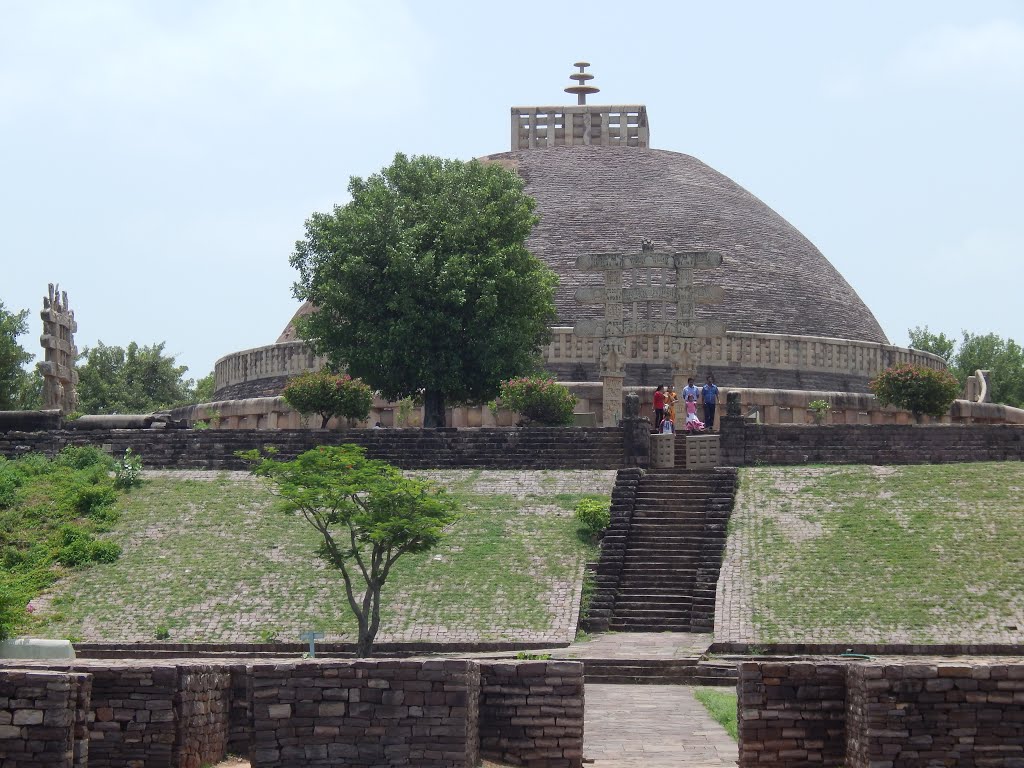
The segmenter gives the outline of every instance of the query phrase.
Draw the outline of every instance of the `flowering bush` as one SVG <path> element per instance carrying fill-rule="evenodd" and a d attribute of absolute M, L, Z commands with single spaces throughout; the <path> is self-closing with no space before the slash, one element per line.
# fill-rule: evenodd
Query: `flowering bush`
<path fill-rule="evenodd" d="M 365 420 L 369 414 L 373 397 L 370 387 L 359 379 L 354 379 L 346 374 L 339 375 L 325 370 L 314 372 L 305 372 L 289 380 L 281 394 L 290 406 L 304 416 L 314 413 L 321 415 L 322 421 L 321 428 L 326 428 L 331 416 L 342 416 L 351 422 Z"/>
<path fill-rule="evenodd" d="M 127 448 L 123 457 L 117 464 L 115 468 L 115 479 L 114 483 L 116 488 L 125 489 L 133 487 L 142 483 L 142 477 L 141 475 L 143 467 L 141 457 L 134 453 L 130 447 Z"/>
<path fill-rule="evenodd" d="M 527 423 L 535 422 L 543 425 L 554 426 L 572 424 L 576 398 L 566 387 L 550 379 L 535 376 L 514 378 L 501 383 L 499 398 L 503 406 L 521 414 Z"/>
<path fill-rule="evenodd" d="M 961 389 L 957 380 L 951 373 L 913 364 L 902 364 L 888 368 L 870 382 L 870 388 L 882 405 L 892 405 L 909 410 L 919 419 L 923 414 L 939 417 L 945 414 Z"/>

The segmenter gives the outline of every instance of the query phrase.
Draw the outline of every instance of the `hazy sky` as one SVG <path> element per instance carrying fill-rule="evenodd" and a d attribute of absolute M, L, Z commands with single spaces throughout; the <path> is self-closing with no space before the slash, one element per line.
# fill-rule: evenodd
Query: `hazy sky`
<path fill-rule="evenodd" d="M 646 103 L 653 146 L 694 155 L 749 189 L 805 233 L 858 291 L 895 344 L 906 344 L 906 329 L 921 323 L 957 336 L 962 328 L 1024 339 L 1024 3 L 991 1 L 850 2 L 735 0 L 731 2 L 558 3 L 271 1 L 0 0 L 0 298 L 9 310 L 30 309 L 33 327 L 20 343 L 36 353 L 41 300 L 52 280 L 67 290 L 79 324 L 78 345 L 164 342 L 194 378 L 209 372 L 218 356 L 274 342 L 296 308 L 288 258 L 309 214 L 344 202 L 349 175 L 365 176 L 388 164 L 396 151 L 464 158 L 508 150 L 510 105 L 573 103 L 562 91 L 574 60 L 589 60 L 601 91 L 593 103 Z"/>

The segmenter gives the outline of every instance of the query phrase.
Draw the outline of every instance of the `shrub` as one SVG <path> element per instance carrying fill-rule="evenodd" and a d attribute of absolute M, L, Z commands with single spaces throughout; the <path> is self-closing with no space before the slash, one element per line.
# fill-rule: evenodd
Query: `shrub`
<path fill-rule="evenodd" d="M 577 398 L 564 386 L 548 378 L 534 376 L 514 378 L 501 383 L 499 398 L 502 406 L 518 412 L 523 416 L 526 423 L 536 423 L 549 426 L 571 425 Z"/>
<path fill-rule="evenodd" d="M 84 515 L 94 515 L 104 508 L 114 503 L 118 497 L 116 491 L 109 481 L 103 484 L 76 486 L 74 490 L 74 509 Z"/>
<path fill-rule="evenodd" d="M 819 425 L 823 424 L 826 415 L 831 407 L 829 400 L 819 399 L 809 402 L 808 407 L 812 412 L 812 417 L 815 424 Z"/>
<path fill-rule="evenodd" d="M 123 457 L 117 464 L 115 471 L 115 478 L 114 483 L 116 488 L 123 489 L 127 489 L 141 484 L 142 480 L 141 474 L 143 467 L 141 457 L 134 453 L 131 448 L 127 448 Z"/>
<path fill-rule="evenodd" d="M 282 393 L 286 402 L 303 416 L 316 413 L 322 417 L 321 428 L 326 428 L 331 416 L 340 416 L 351 421 L 364 421 L 368 416 L 372 405 L 373 395 L 369 386 L 359 379 L 354 379 L 346 374 L 335 374 L 325 370 L 314 372 L 305 372 L 289 380 Z"/>
<path fill-rule="evenodd" d="M 21 499 L 21 492 L 19 490 L 23 483 L 22 477 L 16 470 L 12 462 L 0 458 L 0 510 L 13 508 Z"/>
<path fill-rule="evenodd" d="M 54 459 L 54 464 L 79 470 L 94 466 L 99 466 L 108 471 L 114 470 L 115 462 L 113 458 L 94 446 L 65 446 Z"/>
<path fill-rule="evenodd" d="M 97 541 L 92 535 L 73 526 L 68 525 L 63 527 L 60 532 L 60 545 L 56 558 L 59 563 L 68 567 L 77 567 L 96 562 L 107 563 L 114 562 L 120 557 L 121 548 L 113 542 Z"/>
<path fill-rule="evenodd" d="M 892 405 L 909 410 L 919 419 L 923 415 L 940 417 L 947 413 L 949 407 L 960 391 L 960 386 L 956 378 L 948 371 L 941 371 L 922 366 L 909 364 L 902 364 L 886 369 L 870 382 L 870 388 L 882 405 Z"/>
<path fill-rule="evenodd" d="M 583 499 L 576 503 L 574 514 L 575 518 L 579 524 L 580 533 L 590 540 L 594 540 L 610 525 L 610 509 L 608 503 L 593 499 Z"/>

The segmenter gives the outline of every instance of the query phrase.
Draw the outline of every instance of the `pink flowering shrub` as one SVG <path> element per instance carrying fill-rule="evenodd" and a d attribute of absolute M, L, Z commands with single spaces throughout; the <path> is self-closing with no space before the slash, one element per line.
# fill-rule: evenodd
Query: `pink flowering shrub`
<path fill-rule="evenodd" d="M 289 380 L 282 393 L 283 398 L 293 408 L 301 414 L 306 415 L 317 413 L 322 417 L 321 428 L 326 428 L 331 417 L 338 416 L 354 421 L 364 421 L 368 416 L 372 405 L 373 395 L 369 386 L 359 379 L 354 379 L 346 374 L 337 374 L 324 370 L 313 372 L 305 372 Z"/>
<path fill-rule="evenodd" d="M 526 422 L 549 426 L 567 425 L 573 423 L 573 413 L 576 403 L 576 397 L 564 386 L 548 378 L 524 376 L 501 382 L 499 398 L 502 406 L 520 413 Z"/>
<path fill-rule="evenodd" d="M 870 384 L 870 388 L 882 405 L 892 405 L 909 410 L 919 419 L 923 415 L 940 417 L 947 413 L 949 407 L 960 391 L 960 386 L 957 380 L 950 372 L 911 364 L 901 364 L 882 371 Z"/>

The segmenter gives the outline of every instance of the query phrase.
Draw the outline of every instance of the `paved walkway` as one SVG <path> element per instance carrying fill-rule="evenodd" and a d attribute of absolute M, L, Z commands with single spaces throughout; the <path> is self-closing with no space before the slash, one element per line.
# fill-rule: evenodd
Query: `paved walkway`
<path fill-rule="evenodd" d="M 712 768 L 737 765 L 738 745 L 707 713 L 703 706 L 693 697 L 693 689 L 687 686 L 641 685 L 591 685 L 586 685 L 584 756 L 596 768 Z"/>
<path fill-rule="evenodd" d="M 644 659 L 665 660 L 698 657 L 706 651 L 714 639 L 711 633 L 685 633 L 661 632 L 651 633 L 629 632 L 607 632 L 578 641 L 565 648 L 553 649 L 550 654 L 555 658 L 574 659 Z"/>

